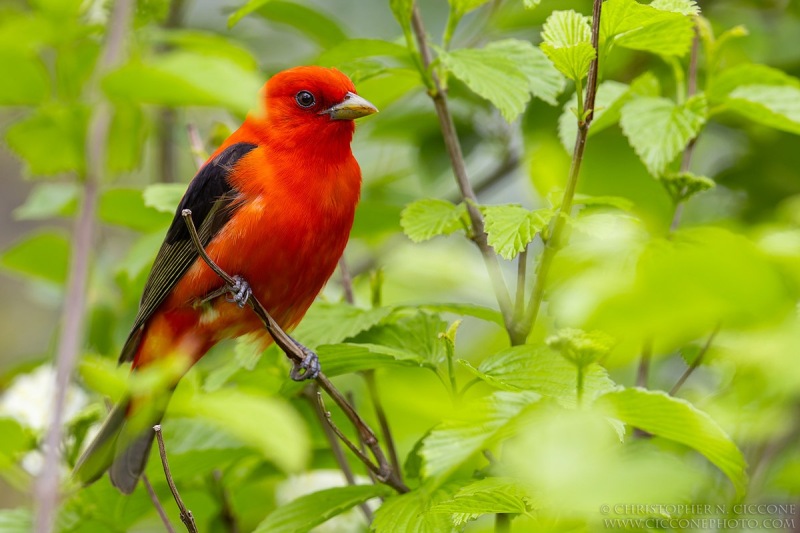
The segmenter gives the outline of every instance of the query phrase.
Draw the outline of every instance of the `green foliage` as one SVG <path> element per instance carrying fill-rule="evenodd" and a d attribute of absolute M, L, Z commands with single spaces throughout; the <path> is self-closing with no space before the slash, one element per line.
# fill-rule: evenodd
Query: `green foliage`
<path fill-rule="evenodd" d="M 339 514 L 351 508 L 372 498 L 390 496 L 391 490 L 381 485 L 361 485 L 329 489 L 304 496 L 272 512 L 257 528 L 256 532 L 294 533 L 305 532 Z"/>
<path fill-rule="evenodd" d="M 50 105 L 40 107 L 32 114 L 12 125 L 6 132 L 6 141 L 11 149 L 24 160 L 29 173 L 33 175 L 46 176 L 72 171 L 82 173 L 85 168 L 85 142 L 87 123 L 87 114 L 85 109 L 73 106 Z"/>
<path fill-rule="evenodd" d="M 508 260 L 513 259 L 519 253 L 525 250 L 534 237 L 546 227 L 554 213 L 551 209 L 542 209 L 531 211 L 514 204 L 497 206 L 485 206 L 481 208 L 485 218 L 486 232 L 489 243 L 499 255 Z"/>
<path fill-rule="evenodd" d="M 542 33 L 543 42 L 540 47 L 559 71 L 574 81 L 579 82 L 587 75 L 590 65 L 596 54 L 591 43 L 591 31 L 588 19 L 574 11 L 555 11 L 546 20 Z"/>
<path fill-rule="evenodd" d="M 505 513 L 520 514 L 530 512 L 533 507 L 533 500 L 528 492 L 529 488 L 518 480 L 511 478 L 492 477 L 470 483 L 462 487 L 454 494 L 452 499 L 439 503 L 431 507 L 430 512 L 435 513 L 447 513 L 453 515 L 453 523 L 456 527 L 461 526 L 483 514 L 494 513 Z"/>
<path fill-rule="evenodd" d="M 748 85 L 738 87 L 730 93 L 727 103 L 729 109 L 742 115 L 755 122 L 792 133 L 800 134 L 800 88 L 789 86 L 778 87 L 767 85 Z"/>
<path fill-rule="evenodd" d="M 64 284 L 67 274 L 67 267 L 70 251 L 70 243 L 63 233 L 54 231 L 44 231 L 32 235 L 6 249 L 0 258 L 0 264 L 4 268 L 16 273 L 58 284 Z"/>
<path fill-rule="evenodd" d="M 444 514 L 425 512 L 430 508 L 447 498 L 449 494 L 444 490 L 431 490 L 424 487 L 406 494 L 396 495 L 386 500 L 376 512 L 370 530 L 376 533 L 392 533 L 400 531 L 412 531 L 422 533 L 446 533 L 454 530 L 448 516 Z"/>
<path fill-rule="evenodd" d="M 446 201 L 432 198 L 417 201 L 409 205 L 403 210 L 400 222 L 404 232 L 413 242 L 422 242 L 440 235 L 449 235 L 459 230 L 467 229 L 466 208 L 462 203 L 458 206 Z"/>
<path fill-rule="evenodd" d="M 682 11 L 690 11 L 689 2 L 664 2 L 660 4 L 643 5 L 633 0 L 609 0 L 604 6 L 600 24 L 600 37 L 601 47 L 615 46 L 644 51 L 666 56 L 683 56 L 689 52 L 693 36 L 692 19 L 683 14 L 672 12 L 666 8 L 680 4 L 684 4 Z"/>

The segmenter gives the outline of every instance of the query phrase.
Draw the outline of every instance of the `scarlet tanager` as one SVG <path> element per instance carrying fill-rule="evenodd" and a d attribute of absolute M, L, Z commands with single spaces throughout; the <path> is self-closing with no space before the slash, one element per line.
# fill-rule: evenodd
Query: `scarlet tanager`
<path fill-rule="evenodd" d="M 251 334 L 268 345 L 271 340 L 257 316 L 244 306 L 251 292 L 284 330 L 296 326 L 334 271 L 346 245 L 360 194 L 361 173 L 350 147 L 354 131 L 354 119 L 377 112 L 375 107 L 357 94 L 351 79 L 337 70 L 318 67 L 297 67 L 274 75 L 263 88 L 263 111 L 249 114 L 245 121 L 211 156 L 191 182 L 179 206 L 147 280 L 135 322 L 120 355 L 120 363 L 131 362 L 134 373 L 169 358 L 183 358 L 185 371 L 219 341 Z M 145 467 L 153 441 L 153 425 L 159 422 L 166 408 L 167 398 L 131 394 L 116 406 L 75 467 L 75 478 L 85 484 L 93 482 L 109 469 L 112 483 L 124 493 L 132 493 Z M 228 287 L 198 256 L 181 213 L 188 208 L 209 256 L 225 271 L 236 277 L 236 287 Z M 294 379 L 314 378 L 319 371 L 319 362 L 310 356 L 303 364 L 305 374 L 291 374 Z M 166 387 L 172 391 L 180 377 Z"/>

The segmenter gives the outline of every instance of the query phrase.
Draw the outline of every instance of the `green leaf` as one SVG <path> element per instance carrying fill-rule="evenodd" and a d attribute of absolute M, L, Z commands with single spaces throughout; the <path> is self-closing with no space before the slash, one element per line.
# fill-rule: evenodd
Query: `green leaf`
<path fill-rule="evenodd" d="M 0 86 L 0 105 L 31 105 L 40 103 L 47 97 L 50 87 L 49 77 L 46 69 L 41 60 L 35 56 L 27 57 L 19 52 L 3 49 L 0 53 L 0 71 L 14 74 L 6 76 L 4 81 Z"/>
<path fill-rule="evenodd" d="M 484 215 L 488 243 L 494 248 L 497 253 L 507 260 L 512 260 L 519 253 L 523 251 L 534 238 L 549 222 L 553 214 L 552 209 L 542 209 L 530 211 L 516 204 L 508 204 L 493 206 L 482 206 L 481 210 Z"/>
<path fill-rule="evenodd" d="M 85 108 L 50 105 L 40 107 L 33 113 L 8 128 L 5 136 L 10 149 L 25 160 L 27 170 L 30 174 L 47 176 L 67 172 L 83 173 L 85 166 L 85 143 L 88 114 Z"/>
<path fill-rule="evenodd" d="M 22 507 L 14 509 L 4 509 L 0 510 L 0 530 L 4 533 L 28 533 L 34 530 L 33 518 L 31 510 L 27 508 Z"/>
<path fill-rule="evenodd" d="M 527 9 L 533 9 L 538 6 L 541 2 L 541 0 L 524 0 L 524 7 Z"/>
<path fill-rule="evenodd" d="M 483 5 L 490 0 L 448 0 L 453 9 L 462 15 L 467 13 Z"/>
<path fill-rule="evenodd" d="M 669 56 L 683 56 L 689 51 L 694 34 L 692 18 L 679 13 L 657 9 L 651 5 L 644 5 L 632 0 L 609 0 L 604 3 L 600 26 L 600 42 L 602 46 L 608 42 L 624 47 Z"/>
<path fill-rule="evenodd" d="M 679 172 L 677 173 L 671 173 L 660 176 L 659 180 L 666 189 L 668 193 L 675 203 L 683 202 L 698 193 L 712 188 L 716 185 L 714 181 L 707 177 L 696 175 L 690 172 Z"/>
<path fill-rule="evenodd" d="M 390 7 L 396 19 L 405 33 L 410 32 L 411 21 L 412 12 L 414 4 L 414 0 L 390 0 Z"/>
<path fill-rule="evenodd" d="M 110 129 L 107 139 L 106 167 L 110 173 L 128 172 L 137 168 L 140 164 L 144 147 L 146 143 L 145 118 L 142 110 L 138 105 L 119 104 L 114 107 Z"/>
<path fill-rule="evenodd" d="M 677 105 L 669 99 L 663 98 L 644 97 L 633 99 L 622 108 L 620 124 L 629 142 L 652 175 L 658 176 L 666 170 L 668 166 L 697 134 L 705 123 L 707 115 L 707 103 L 701 94 L 690 99 L 683 105 Z"/>
<path fill-rule="evenodd" d="M 170 404 L 170 412 L 189 417 L 199 417 L 261 452 L 264 457 L 270 460 L 281 469 L 288 472 L 297 472 L 307 464 L 310 454 L 310 441 L 306 426 L 299 414 L 286 401 L 248 393 L 226 389 L 212 393 L 192 393 L 176 394 Z"/>
<path fill-rule="evenodd" d="M 610 415 L 651 434 L 678 442 L 697 450 L 716 466 L 730 479 L 740 496 L 744 495 L 747 486 L 746 463 L 742 454 L 733 441 L 711 417 L 685 400 L 670 396 L 663 392 L 636 388 L 610 392 L 597 399 L 596 405 L 609 409 Z"/>
<path fill-rule="evenodd" d="M 502 315 L 499 311 L 486 307 L 478 305 L 463 303 L 435 303 L 429 304 L 423 303 L 415 306 L 421 310 L 437 313 L 451 313 L 462 316 L 469 316 L 497 324 L 503 327 L 504 323 Z"/>
<path fill-rule="evenodd" d="M 659 10 L 679 13 L 685 15 L 700 15 L 700 8 L 697 4 L 696 0 L 653 0 L 650 4 L 650 6 Z"/>
<path fill-rule="evenodd" d="M 71 245 L 69 240 L 61 232 L 51 231 L 43 231 L 29 236 L 7 249 L 0 257 L 0 265 L 6 269 L 26 276 L 59 284 L 63 284 L 66 280 Z"/>
<path fill-rule="evenodd" d="M 221 431 L 216 427 L 196 418 L 170 418 L 169 423 L 162 426 L 165 442 L 169 455 L 170 469 L 176 478 L 190 479 L 207 475 L 217 469 L 224 470 L 225 466 L 244 457 L 253 453 L 242 441 L 233 437 L 227 432 Z"/>
<path fill-rule="evenodd" d="M 727 101 L 727 108 L 755 122 L 784 131 L 800 135 L 800 88 L 791 86 L 753 85 L 745 85 L 737 88 L 731 93 Z"/>
<path fill-rule="evenodd" d="M 311 308 L 293 334 L 298 341 L 313 349 L 322 344 L 337 344 L 358 334 L 376 325 L 391 313 L 391 308 L 383 307 L 365 310 L 345 303 L 330 303 L 320 302 L 311 307 Z"/>
<path fill-rule="evenodd" d="M 443 65 L 456 77 L 466 84 L 472 91 L 491 102 L 501 113 L 508 122 L 512 122 L 523 111 L 534 89 L 546 100 L 552 101 L 563 86 L 552 71 L 552 67 L 540 57 L 530 43 L 514 39 L 493 42 L 480 49 L 463 49 L 442 53 L 439 58 Z M 536 79 L 541 73 L 543 80 Z"/>
<path fill-rule="evenodd" d="M 248 0 L 248 2 L 229 16 L 228 21 L 228 27 L 229 29 L 235 26 L 240 20 L 249 15 L 271 1 L 272 0 Z"/>
<path fill-rule="evenodd" d="M 142 194 L 145 206 L 156 210 L 160 212 L 174 214 L 187 188 L 186 184 L 170 183 L 158 183 L 147 186 L 144 190 Z"/>
<path fill-rule="evenodd" d="M 132 62 L 108 74 L 102 81 L 102 87 L 112 101 L 128 101 L 169 106 L 223 106 L 242 116 L 257 105 L 257 93 L 264 82 L 255 71 L 246 69 L 235 62 L 225 58 L 184 51 L 174 51 L 159 55 L 148 63 Z M 225 80 L 224 84 L 217 81 Z"/>
<path fill-rule="evenodd" d="M 531 489 L 517 479 L 505 477 L 490 477 L 467 484 L 454 494 L 452 499 L 441 502 L 431 507 L 430 512 L 435 513 L 447 513 L 453 515 L 454 526 L 462 526 L 468 521 L 474 519 L 483 514 L 498 513 L 523 514 L 532 510 L 532 499 L 530 493 Z"/>
<path fill-rule="evenodd" d="M 170 28 L 163 31 L 159 29 L 155 36 L 155 44 L 165 46 L 169 49 L 176 48 L 184 51 L 206 56 L 217 57 L 234 62 L 247 70 L 255 70 L 258 66 L 258 62 L 250 50 L 238 42 L 218 33 L 193 29 Z M 269 5 L 284 3 L 274 0 Z"/>
<path fill-rule="evenodd" d="M 398 318 L 387 319 L 386 323 L 378 325 L 354 337 L 352 342 L 380 345 L 387 349 L 394 349 L 391 353 L 398 357 L 405 355 L 406 358 L 423 362 L 435 367 L 440 363 L 445 360 L 446 352 L 444 341 L 440 335 L 448 330 L 448 323 L 435 314 L 418 311 L 411 315 Z"/>
<path fill-rule="evenodd" d="M 628 212 L 633 211 L 634 205 L 632 201 L 626 198 L 614 196 L 588 196 L 580 194 L 576 194 L 574 198 L 573 205 L 590 207 L 592 206 L 611 207 Z"/>
<path fill-rule="evenodd" d="M 456 231 L 465 229 L 463 218 L 467 210 L 463 204 L 456 205 L 444 200 L 429 198 L 416 201 L 408 205 L 401 214 L 400 223 L 405 234 L 414 242 L 422 242 L 440 235 L 450 235 Z"/>
<path fill-rule="evenodd" d="M 98 215 L 101 220 L 106 223 L 125 227 L 144 232 L 153 231 L 167 227 L 172 220 L 172 216 L 145 205 L 141 190 L 117 188 L 105 191 L 101 196 L 98 208 Z"/>
<path fill-rule="evenodd" d="M 567 11 L 554 11 L 545 22 L 542 33 L 543 42 L 540 47 L 560 72 L 574 81 L 579 81 L 587 75 L 590 65 L 595 56 L 595 51 L 591 43 L 591 27 L 587 18 L 572 10 Z"/>
<path fill-rule="evenodd" d="M 419 367 L 425 364 L 422 359 L 415 354 L 409 353 L 400 349 L 368 343 L 357 344 L 351 343 L 324 345 L 319 346 L 316 350 L 327 376 L 332 377 L 339 375 L 384 367 L 400 366 L 411 367 Z"/>
<path fill-rule="evenodd" d="M 329 16 L 317 9 L 297 3 L 273 0 L 266 3 L 257 9 L 257 14 L 265 19 L 290 26 L 302 33 L 305 37 L 316 42 L 323 49 L 331 48 L 347 39 L 347 34 L 337 19 Z"/>
<path fill-rule="evenodd" d="M 357 485 L 327 489 L 303 496 L 275 510 L 263 521 L 259 524 L 255 531 L 259 533 L 304 533 L 332 518 L 370 499 L 380 497 L 388 497 L 393 491 L 385 485 L 378 484 L 374 485 Z"/>
<path fill-rule="evenodd" d="M 61 216 L 68 216 L 74 214 L 80 193 L 78 185 L 74 183 L 41 183 L 34 187 L 23 205 L 14 210 L 14 217 L 18 220 L 39 220 Z"/>
<path fill-rule="evenodd" d="M 756 80 L 758 85 L 771 86 L 786 86 L 800 88 L 800 80 L 787 74 L 781 70 L 759 64 L 742 64 L 724 70 L 710 80 L 707 95 L 710 103 L 716 104 L 724 103 L 727 97 L 738 87 L 752 85 Z"/>
<path fill-rule="evenodd" d="M 28 450 L 35 445 L 35 439 L 30 436 L 19 422 L 11 418 L 6 418 L 0 415 L 0 434 L 4 435 L 0 443 L 0 468 L 4 467 L 15 459 L 18 454 Z"/>
<path fill-rule="evenodd" d="M 449 497 L 447 492 L 443 490 L 438 490 L 431 492 L 424 486 L 405 494 L 396 495 L 387 499 L 375 513 L 370 532 L 379 533 L 396 533 L 403 532 L 426 533 L 448 533 L 453 531 L 452 523 L 446 515 L 437 513 L 428 513 L 428 509 Z"/>
<path fill-rule="evenodd" d="M 530 345 L 522 345 L 501 351 L 487 358 L 475 369 L 467 361 L 459 360 L 460 364 L 480 379 L 495 387 L 510 391 L 528 390 L 556 400 L 564 406 L 571 407 L 576 406 L 577 390 L 577 372 L 574 366 L 552 349 Z M 590 364 L 584 368 L 584 380 L 583 399 L 591 399 L 612 389 L 616 386 L 609 378 L 604 368 L 596 364 Z"/>
<path fill-rule="evenodd" d="M 546 342 L 549 347 L 559 351 L 564 358 L 577 366 L 584 367 L 607 356 L 615 344 L 615 340 L 604 332 L 597 330 L 589 332 L 573 328 L 564 328 L 557 331 L 555 335 L 547 338 Z"/>
<path fill-rule="evenodd" d="M 420 454 L 424 461 L 423 474 L 427 477 L 444 476 L 460 465 L 486 446 L 496 437 L 527 407 L 540 399 L 540 395 L 530 392 L 513 392 L 498 391 L 464 406 L 452 417 L 437 425 L 425 439 Z"/>
<path fill-rule="evenodd" d="M 316 64 L 324 66 L 339 66 L 355 60 L 369 57 L 384 56 L 405 59 L 409 58 L 409 53 L 407 48 L 398 44 L 386 41 L 375 39 L 349 39 L 341 42 L 335 46 L 327 48 L 316 60 Z"/>

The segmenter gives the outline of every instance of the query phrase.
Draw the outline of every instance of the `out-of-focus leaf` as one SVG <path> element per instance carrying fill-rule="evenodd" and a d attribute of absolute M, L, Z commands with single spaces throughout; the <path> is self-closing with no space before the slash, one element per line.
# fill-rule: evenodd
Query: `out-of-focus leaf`
<path fill-rule="evenodd" d="M 33 524 L 33 518 L 31 510 L 24 507 L 13 509 L 4 509 L 0 510 L 0 531 L 7 533 L 28 533 L 34 529 Z"/>
<path fill-rule="evenodd" d="M 553 215 L 552 209 L 541 209 L 530 211 L 516 204 L 508 204 L 493 206 L 482 206 L 481 210 L 484 215 L 488 243 L 494 248 L 497 253 L 507 260 L 511 260 L 519 253 L 523 251 L 534 238 L 549 222 Z"/>
<path fill-rule="evenodd" d="M 107 150 L 106 161 L 108 170 L 112 173 L 116 173 L 132 171 L 139 166 L 146 137 L 144 115 L 140 107 L 135 105 L 116 105 L 114 110 L 107 142 Z"/>
<path fill-rule="evenodd" d="M 288 472 L 298 471 L 307 463 L 310 453 L 310 441 L 305 424 L 297 412 L 285 401 L 239 391 L 225 390 L 212 393 L 204 393 L 184 395 L 177 393 L 170 404 L 171 412 L 187 416 L 198 416 L 261 452 L 265 458 L 270 460 L 281 469 Z"/>
<path fill-rule="evenodd" d="M 28 435 L 23 427 L 15 420 L 11 418 L 6 418 L 0 415 L 0 434 L 4 435 L 0 442 L 0 469 L 7 465 L 6 461 L 11 461 L 19 453 L 27 450 L 34 444 L 34 440 Z"/>
<path fill-rule="evenodd" d="M 431 507 L 448 498 L 450 494 L 443 490 L 437 490 L 432 492 L 425 486 L 405 494 L 396 495 L 387 499 L 375 513 L 371 531 L 375 533 L 394 533 L 403 532 L 426 533 L 450 533 L 453 529 L 452 523 L 447 515 L 427 512 Z"/>
<path fill-rule="evenodd" d="M 505 477 L 489 477 L 465 485 L 454 494 L 452 499 L 443 501 L 431 507 L 430 512 L 435 513 L 445 513 L 452 515 L 454 526 L 461 526 L 483 514 L 500 513 L 522 514 L 532 510 L 532 498 L 529 488 L 517 479 Z"/>
<path fill-rule="evenodd" d="M 653 0 L 650 4 L 651 7 L 664 11 L 668 11 L 678 13 L 685 15 L 700 15 L 700 8 L 697 4 L 696 0 Z"/>
<path fill-rule="evenodd" d="M 104 396 L 109 398 L 116 403 L 125 395 L 128 389 L 128 382 L 127 377 L 131 370 L 118 365 L 117 362 L 108 358 L 87 354 L 82 357 L 79 362 L 78 369 L 80 375 L 85 385 L 90 389 Z"/>
<path fill-rule="evenodd" d="M 14 210 L 14 217 L 19 220 L 39 220 L 52 217 L 72 215 L 75 211 L 80 190 L 77 184 L 71 183 L 41 183 L 34 187 L 23 205 Z"/>
<path fill-rule="evenodd" d="M 358 59 L 369 57 L 382 56 L 400 58 L 405 59 L 409 58 L 409 53 L 407 48 L 398 44 L 387 41 L 375 39 L 349 39 L 341 42 L 335 46 L 328 48 L 317 58 L 316 63 L 323 66 L 337 66 Z"/>
<path fill-rule="evenodd" d="M 657 9 L 649 5 L 641 4 L 633 0 L 609 0 L 604 3 L 602 16 L 600 22 L 600 41 L 601 47 L 610 40 L 615 44 L 623 47 L 668 56 L 683 56 L 689 51 L 694 34 L 691 17 L 678 13 Z"/>
<path fill-rule="evenodd" d="M 791 86 L 753 85 L 745 85 L 738 87 L 730 93 L 727 103 L 727 108 L 755 122 L 781 130 L 800 135 L 800 88 Z"/>
<path fill-rule="evenodd" d="M 634 206 L 630 199 L 614 196 L 589 196 L 576 194 L 572 205 L 609 207 L 613 207 L 622 211 L 632 211 Z"/>
<path fill-rule="evenodd" d="M 273 511 L 256 529 L 256 533 L 297 533 L 309 531 L 316 526 L 372 498 L 389 496 L 393 492 L 386 485 L 374 484 L 331 488 L 303 496 Z"/>
<path fill-rule="evenodd" d="M 321 345 L 316 349 L 326 374 L 331 377 L 344 374 L 389 366 L 421 367 L 425 364 L 422 358 L 411 353 L 396 348 L 366 343 L 361 344 L 345 343 L 346 344 Z"/>
<path fill-rule="evenodd" d="M 165 44 L 189 52 L 207 56 L 219 57 L 233 62 L 248 70 L 255 70 L 258 66 L 257 61 L 250 50 L 236 41 L 216 33 L 191 29 L 169 28 L 169 30 L 157 31 L 155 39 L 158 44 Z M 280 2 L 271 2 L 275 4 Z"/>
<path fill-rule="evenodd" d="M 367 199 L 360 201 L 356 209 L 355 218 L 351 232 L 351 238 L 362 238 L 367 239 L 380 237 L 390 233 L 394 233 L 400 231 L 400 216 L 403 209 L 396 205 Z"/>
<path fill-rule="evenodd" d="M 17 52 L 4 49 L 0 52 L 0 71 L 7 73 L 3 82 L 0 86 L 0 105 L 29 105 L 36 104 L 44 100 L 49 92 L 49 80 L 47 71 L 39 58 L 35 57 L 27 57 Z"/>
<path fill-rule="evenodd" d="M 358 81 L 358 93 L 380 109 L 384 109 L 415 89 L 423 87 L 419 76 L 415 69 L 405 68 L 391 68 L 380 71 L 380 74 Z M 345 68 L 345 72 L 355 79 L 358 77 L 358 73 Z"/>
<path fill-rule="evenodd" d="M 611 392 L 598 398 L 596 405 L 609 410 L 609 414 L 632 426 L 639 428 L 651 434 L 685 444 L 701 453 L 720 469 L 731 481 L 739 495 L 744 495 L 747 484 L 746 463 L 742 454 L 733 441 L 711 417 L 685 400 L 670 396 L 663 392 L 636 388 Z"/>
<path fill-rule="evenodd" d="M 448 0 L 453 9 L 457 11 L 461 15 L 465 14 L 483 5 L 490 0 Z"/>
<path fill-rule="evenodd" d="M 233 437 L 227 432 L 223 431 L 196 418 L 170 418 L 168 423 L 161 426 L 169 453 L 170 469 L 177 478 L 188 478 L 206 475 L 216 469 L 224 469 L 224 466 L 249 454 L 253 454 L 242 441 Z"/>
<path fill-rule="evenodd" d="M 344 303 L 329 303 L 319 302 L 311 308 L 301 323 L 293 333 L 293 337 L 305 345 L 312 349 L 322 344 L 333 344 L 340 343 L 374 326 L 390 314 L 391 308 L 384 307 L 369 309 L 363 309 Z"/>
<path fill-rule="evenodd" d="M 68 239 L 62 233 L 54 231 L 43 231 L 28 236 L 10 247 L 0 257 L 0 264 L 5 269 L 34 278 L 59 284 L 63 284 L 66 280 L 69 256 L 71 247 Z"/>
<path fill-rule="evenodd" d="M 586 76 L 590 65 L 595 56 L 595 51 L 591 44 L 591 31 L 589 20 L 582 15 L 572 10 L 566 11 L 555 11 L 546 19 L 542 32 L 543 43 L 539 46 L 559 71 L 569 78 L 575 81 L 580 80 Z"/>
<path fill-rule="evenodd" d="M 308 38 L 315 41 L 324 49 L 330 48 L 347 39 L 347 34 L 337 20 L 316 9 L 298 3 L 276 0 L 272 0 L 258 8 L 257 14 L 269 20 L 288 25 L 298 30 Z"/>
<path fill-rule="evenodd" d="M 121 226 L 144 232 L 152 231 L 167 227 L 173 218 L 169 215 L 145 205 L 141 190 L 120 188 L 106 190 L 101 196 L 98 209 L 98 215 L 103 222 Z"/>
<path fill-rule="evenodd" d="M 403 211 L 401 215 L 400 223 L 406 235 L 414 242 L 422 242 L 440 235 L 449 235 L 459 230 L 465 229 L 463 218 L 466 212 L 464 204 L 457 205 L 441 199 L 428 198 L 416 201 L 408 205 Z"/>
<path fill-rule="evenodd" d="M 663 98 L 642 97 L 633 99 L 622 108 L 620 124 L 624 133 L 637 154 L 652 175 L 659 176 L 686 146 L 691 139 L 695 138 L 706 121 L 707 113 L 707 106 L 704 96 L 695 96 L 682 105 L 677 105 L 669 99 Z"/>
<path fill-rule="evenodd" d="M 248 2 L 229 16 L 228 21 L 228 27 L 229 29 L 236 25 L 240 20 L 257 10 L 271 1 L 272 0 L 248 0 Z"/>
<path fill-rule="evenodd" d="M 510 391 L 528 390 L 556 400 L 563 405 L 571 407 L 576 405 L 577 391 L 577 372 L 575 367 L 553 350 L 543 346 L 524 345 L 505 349 L 485 359 L 476 370 L 465 360 L 458 361 L 473 374 L 494 387 Z M 611 390 L 616 386 L 603 367 L 596 364 L 590 364 L 584 368 L 583 400 L 590 400 L 601 394 Z"/>
<path fill-rule="evenodd" d="M 499 391 L 466 405 L 453 416 L 436 426 L 424 441 L 420 454 L 424 460 L 423 474 L 427 477 L 443 476 L 455 469 L 474 454 L 482 449 L 522 412 L 525 408 L 538 401 L 542 396 L 531 392 L 511 392 Z"/>
<path fill-rule="evenodd" d="M 175 211 L 187 188 L 186 184 L 170 183 L 158 183 L 147 186 L 142 193 L 144 204 L 147 207 L 152 208 L 160 212 L 173 214 Z"/>
<path fill-rule="evenodd" d="M 6 135 L 6 141 L 12 150 L 24 159 L 29 173 L 44 176 L 68 172 L 82 173 L 85 168 L 85 143 L 88 113 L 82 107 L 69 107 L 49 105 L 39 108 L 32 114 L 8 128 Z"/>
<path fill-rule="evenodd" d="M 787 74 L 779 69 L 759 64 L 741 64 L 724 70 L 712 78 L 707 93 L 709 101 L 713 104 L 723 103 L 728 96 L 736 89 L 741 86 L 748 86 L 756 83 L 762 86 L 783 86 L 800 88 L 800 80 Z"/>
<path fill-rule="evenodd" d="M 410 32 L 410 21 L 414 4 L 414 0 L 390 0 L 390 7 L 396 19 L 405 32 Z"/>
<path fill-rule="evenodd" d="M 573 328 L 562 328 L 553 335 L 546 339 L 547 345 L 560 353 L 566 359 L 575 365 L 581 367 L 585 367 L 607 356 L 613 347 L 616 341 L 604 332 L 597 330 L 588 332 Z"/>
<path fill-rule="evenodd" d="M 108 74 L 102 81 L 102 86 L 109 98 L 115 101 L 128 101 L 169 106 L 223 106 L 239 114 L 243 115 L 256 106 L 258 90 L 264 82 L 255 71 L 245 69 L 235 62 L 219 57 L 205 56 L 194 52 L 176 51 L 159 55 L 148 63 L 132 62 Z M 225 79 L 225 83 L 218 82 Z"/>
<path fill-rule="evenodd" d="M 490 308 L 477 305 L 461 303 L 437 303 L 427 304 L 423 303 L 416 306 L 420 309 L 436 313 L 452 313 L 457 315 L 474 317 L 485 321 L 494 323 L 503 326 L 504 322 L 502 315 L 499 311 Z"/>
<path fill-rule="evenodd" d="M 493 42 L 480 49 L 461 49 L 444 53 L 439 58 L 443 65 L 456 77 L 462 81 L 475 93 L 488 100 L 497 107 L 508 122 L 513 121 L 524 109 L 529 100 L 533 90 L 545 100 L 553 101 L 564 86 L 554 74 L 551 65 L 535 52 L 535 48 L 529 42 L 513 39 Z M 541 73 L 542 79 L 536 79 Z"/>

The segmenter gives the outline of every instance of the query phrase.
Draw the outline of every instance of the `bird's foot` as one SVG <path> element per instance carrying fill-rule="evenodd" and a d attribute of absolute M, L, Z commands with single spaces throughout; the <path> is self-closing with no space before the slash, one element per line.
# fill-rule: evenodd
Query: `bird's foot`
<path fill-rule="evenodd" d="M 233 276 L 234 284 L 227 287 L 227 292 L 231 293 L 231 297 L 226 298 L 228 302 L 235 303 L 242 309 L 247 303 L 252 293 L 252 290 L 248 282 L 240 276 L 237 275 Z"/>
<path fill-rule="evenodd" d="M 290 372 L 290 376 L 292 380 L 296 381 L 313 380 L 319 375 L 321 368 L 318 355 L 314 352 L 296 341 L 294 341 L 295 345 L 300 349 L 304 356 L 304 357 L 301 363 L 293 362 L 293 367 Z"/>

